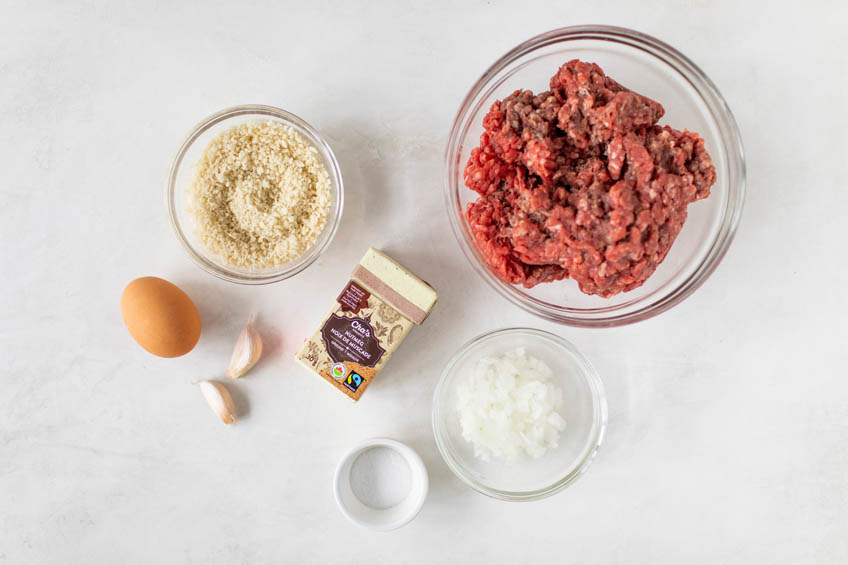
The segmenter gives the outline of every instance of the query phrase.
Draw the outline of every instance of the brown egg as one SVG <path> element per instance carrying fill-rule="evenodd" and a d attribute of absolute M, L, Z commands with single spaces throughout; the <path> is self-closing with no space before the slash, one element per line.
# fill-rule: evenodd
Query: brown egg
<path fill-rule="evenodd" d="M 197 309 L 188 295 L 175 285 L 163 279 L 155 277 L 141 277 L 129 283 L 122 293 L 121 308 L 123 319 L 132 337 L 145 349 L 152 354 L 163 357 L 177 357 L 185 354 L 192 350 L 198 341 L 201 331 L 201 322 Z"/>

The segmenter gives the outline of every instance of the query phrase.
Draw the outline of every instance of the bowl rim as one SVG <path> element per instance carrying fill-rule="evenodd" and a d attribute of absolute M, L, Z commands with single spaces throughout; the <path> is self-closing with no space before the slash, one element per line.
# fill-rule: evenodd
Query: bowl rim
<path fill-rule="evenodd" d="M 746 175 L 744 151 L 738 127 L 729 107 L 713 82 L 697 65 L 675 48 L 649 35 L 627 28 L 603 25 L 582 25 L 554 29 L 525 41 L 503 55 L 483 73 L 463 100 L 453 122 L 444 151 L 444 200 L 452 231 L 468 261 L 489 286 L 510 302 L 539 317 L 562 324 L 578 327 L 613 327 L 642 321 L 657 315 L 680 303 L 698 289 L 714 271 L 726 254 L 735 236 L 744 206 Z M 721 225 L 712 243 L 705 252 L 704 258 L 694 271 L 673 288 L 647 304 L 630 311 L 616 312 L 643 299 L 635 299 L 619 305 L 580 310 L 559 307 L 518 292 L 515 286 L 501 281 L 485 264 L 468 230 L 459 196 L 460 190 L 468 190 L 458 178 L 457 169 L 465 165 L 458 162 L 461 152 L 460 142 L 472 124 L 469 115 L 474 108 L 476 98 L 509 66 L 521 57 L 553 44 L 586 39 L 610 41 L 643 51 L 669 66 L 686 79 L 698 93 L 717 127 L 719 140 L 727 152 L 728 170 L 728 198 L 722 214 Z"/>
<path fill-rule="evenodd" d="M 274 106 L 254 104 L 247 104 L 229 107 L 209 115 L 198 123 L 184 139 L 175 153 L 171 163 L 164 194 L 169 224 L 172 232 L 193 261 L 205 271 L 223 280 L 239 284 L 252 285 L 270 284 L 292 277 L 306 269 L 322 255 L 334 238 L 341 222 L 344 200 L 343 180 L 339 164 L 330 146 L 314 127 L 295 114 Z M 331 197 L 335 199 L 335 213 L 328 216 L 324 229 L 314 245 L 298 258 L 275 269 L 269 269 L 255 276 L 249 276 L 213 262 L 190 243 L 181 226 L 176 205 L 176 180 L 186 154 L 199 137 L 212 127 L 233 118 L 247 115 L 266 116 L 295 127 L 323 156 L 329 165 L 328 173 L 333 183 Z"/>
<path fill-rule="evenodd" d="M 509 327 L 489 331 L 479 335 L 461 346 L 450 358 L 442 372 L 433 395 L 431 415 L 431 424 L 437 448 L 446 464 L 460 480 L 478 492 L 495 499 L 509 501 L 531 501 L 546 498 L 563 490 L 572 484 L 587 471 L 595 459 L 605 437 L 608 419 L 608 409 L 605 389 L 598 373 L 589 360 L 569 341 L 553 333 L 529 327 Z M 581 374 L 587 383 L 594 399 L 593 408 L 593 420 L 596 425 L 596 432 L 585 455 L 574 463 L 563 477 L 550 485 L 530 491 L 514 491 L 491 488 L 479 482 L 467 475 L 448 449 L 438 422 L 441 414 L 440 398 L 443 393 L 452 370 L 461 357 L 475 347 L 495 337 L 515 334 L 524 334 L 552 342 L 577 360 L 582 368 Z"/>

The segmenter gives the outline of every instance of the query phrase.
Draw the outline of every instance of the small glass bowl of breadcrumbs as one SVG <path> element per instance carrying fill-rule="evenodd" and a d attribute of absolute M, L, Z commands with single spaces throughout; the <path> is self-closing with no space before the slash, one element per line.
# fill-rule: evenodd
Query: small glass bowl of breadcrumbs
<path fill-rule="evenodd" d="M 207 118 L 189 134 L 173 159 L 166 189 L 166 202 L 171 227 L 181 244 L 196 263 L 209 273 L 228 281 L 245 284 L 264 284 L 286 279 L 302 271 L 315 261 L 329 245 L 338 228 L 343 206 L 343 187 L 340 169 L 331 149 L 314 128 L 293 114 L 270 106 L 246 105 L 226 109 Z"/>

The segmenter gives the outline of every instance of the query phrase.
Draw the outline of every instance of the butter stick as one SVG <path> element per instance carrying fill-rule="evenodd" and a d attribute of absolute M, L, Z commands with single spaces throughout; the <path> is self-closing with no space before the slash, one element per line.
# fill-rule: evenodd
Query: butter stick
<path fill-rule="evenodd" d="M 368 385 L 383 367 L 414 325 L 421 323 L 427 318 L 439 297 L 433 288 L 379 250 L 370 248 L 353 271 L 349 280 L 314 334 L 306 341 L 296 357 L 300 363 L 323 378 L 354 401 L 359 399 Z"/>

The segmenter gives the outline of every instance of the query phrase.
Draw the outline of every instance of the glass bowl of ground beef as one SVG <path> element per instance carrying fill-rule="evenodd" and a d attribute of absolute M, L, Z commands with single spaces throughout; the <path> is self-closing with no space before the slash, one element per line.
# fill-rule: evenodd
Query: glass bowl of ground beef
<path fill-rule="evenodd" d="M 673 307 L 695 291 L 717 267 L 734 237 L 744 202 L 745 166 L 740 134 L 729 108 L 711 80 L 683 54 L 659 40 L 631 30 L 604 26 L 581 26 L 555 30 L 526 41 L 498 60 L 474 85 L 460 107 L 446 147 L 446 202 L 454 233 L 471 264 L 489 284 L 510 301 L 541 317 L 575 326 L 616 326 L 644 320 Z"/>

